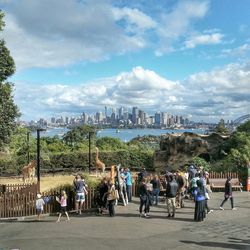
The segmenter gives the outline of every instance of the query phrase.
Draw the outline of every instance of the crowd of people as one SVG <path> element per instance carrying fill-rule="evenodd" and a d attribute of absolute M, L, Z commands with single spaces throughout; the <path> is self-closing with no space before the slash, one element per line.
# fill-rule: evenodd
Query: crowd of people
<path fill-rule="evenodd" d="M 199 222 L 204 220 L 207 214 L 213 213 L 213 210 L 209 208 L 209 203 L 211 190 L 209 180 L 209 173 L 201 167 L 196 168 L 194 165 L 190 165 L 185 173 L 179 170 L 166 173 L 160 176 L 153 174 L 147 173 L 146 169 L 142 169 L 137 175 L 138 189 L 138 193 L 140 201 L 139 209 L 139 217 L 149 217 L 150 207 L 159 205 L 159 197 L 160 191 L 163 195 L 166 206 L 167 218 L 175 218 L 177 209 L 185 207 L 185 199 L 190 199 L 195 203 L 194 214 L 194 220 Z M 96 211 L 97 215 L 102 215 L 104 211 L 108 211 L 110 217 L 115 217 L 115 207 L 120 200 L 123 206 L 127 206 L 132 200 L 132 189 L 133 179 L 129 168 L 121 168 L 118 166 L 114 180 L 109 177 L 103 177 L 96 190 L 94 199 L 96 206 Z M 86 198 L 88 186 L 84 179 L 78 173 L 73 182 L 75 194 L 75 212 L 81 215 L 84 202 Z M 228 176 L 225 186 L 225 194 L 219 209 L 224 210 L 223 206 L 230 198 L 232 211 L 237 209 L 234 206 L 234 202 L 232 193 L 231 178 Z M 60 210 L 57 222 L 60 222 L 62 214 L 66 214 L 67 220 L 70 220 L 67 210 L 67 195 L 63 189 L 60 196 L 55 198 L 60 204 Z M 36 207 L 39 221 L 43 211 L 44 201 L 39 193 L 37 196 Z"/>

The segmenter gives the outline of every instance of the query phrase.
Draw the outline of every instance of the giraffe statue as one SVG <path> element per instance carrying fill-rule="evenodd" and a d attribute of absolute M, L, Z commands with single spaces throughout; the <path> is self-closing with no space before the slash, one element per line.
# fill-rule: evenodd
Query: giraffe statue
<path fill-rule="evenodd" d="M 117 166 L 113 165 L 111 167 L 110 175 L 110 179 L 111 179 L 114 184 L 115 182 L 115 167 Z"/>
<path fill-rule="evenodd" d="M 36 161 L 34 160 L 32 161 L 27 165 L 22 168 L 23 181 L 26 183 L 26 181 L 32 181 L 30 180 L 34 181 L 35 173 L 35 169 Z"/>
<path fill-rule="evenodd" d="M 99 168 L 103 174 L 104 172 L 105 174 L 105 165 L 99 158 L 99 149 L 96 147 L 95 146 L 96 152 L 95 164 L 96 170 L 96 175 L 97 175 Z"/>

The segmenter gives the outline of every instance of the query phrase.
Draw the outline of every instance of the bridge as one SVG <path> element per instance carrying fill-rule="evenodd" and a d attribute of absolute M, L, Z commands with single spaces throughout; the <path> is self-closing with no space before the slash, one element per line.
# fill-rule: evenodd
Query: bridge
<path fill-rule="evenodd" d="M 240 123 L 242 123 L 244 121 L 250 120 L 250 114 L 248 114 L 243 116 L 242 116 L 233 121 L 233 124 L 236 126 L 240 125 Z"/>

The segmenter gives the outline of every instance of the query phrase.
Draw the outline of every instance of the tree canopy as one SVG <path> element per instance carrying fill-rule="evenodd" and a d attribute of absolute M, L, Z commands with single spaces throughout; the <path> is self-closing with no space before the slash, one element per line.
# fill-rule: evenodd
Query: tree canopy
<path fill-rule="evenodd" d="M 250 120 L 240 125 L 237 129 L 238 132 L 245 132 L 250 133 Z"/>
<path fill-rule="evenodd" d="M 216 125 L 215 132 L 222 134 L 228 134 L 229 132 L 225 125 L 225 123 L 223 119 L 221 119 L 217 126 Z"/>
<path fill-rule="evenodd" d="M 0 40 L 0 148 L 9 142 L 10 137 L 15 127 L 15 120 L 19 115 L 18 109 L 14 102 L 13 95 L 12 96 L 13 88 L 13 84 L 6 81 L 15 71 L 15 66 L 13 58 L 12 58 L 8 49 L 5 45 L 4 40 Z M 0 33 L 4 27 L 4 23 L 3 19 L 4 15 L 0 9 Z"/>

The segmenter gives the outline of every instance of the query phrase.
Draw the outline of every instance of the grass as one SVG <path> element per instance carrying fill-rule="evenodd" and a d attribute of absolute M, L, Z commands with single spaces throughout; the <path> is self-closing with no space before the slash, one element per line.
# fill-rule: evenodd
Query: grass
<path fill-rule="evenodd" d="M 72 174 L 70 175 L 65 175 L 45 176 L 41 176 L 41 192 L 45 192 L 63 185 L 72 185 L 75 177 L 76 176 Z M 23 184 L 23 181 L 21 177 L 0 177 L 0 185 L 11 184 Z M 96 186 L 96 183 L 98 183 L 100 179 L 100 177 L 97 177 L 93 175 L 89 176 L 86 175 L 85 177 L 86 181 L 89 186 Z"/>

